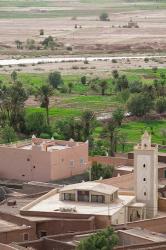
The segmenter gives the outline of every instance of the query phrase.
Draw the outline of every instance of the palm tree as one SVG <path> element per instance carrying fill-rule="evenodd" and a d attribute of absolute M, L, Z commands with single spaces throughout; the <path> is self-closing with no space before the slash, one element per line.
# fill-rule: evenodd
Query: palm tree
<path fill-rule="evenodd" d="M 107 139 L 108 139 L 109 145 L 109 152 L 108 152 L 110 156 L 115 156 L 116 148 L 117 150 L 117 145 L 119 137 L 118 134 L 119 132 L 117 127 L 117 123 L 113 121 L 109 122 L 106 125 L 105 131 Z"/>
<path fill-rule="evenodd" d="M 40 87 L 39 92 L 41 103 L 41 107 L 44 107 L 46 110 L 47 123 L 49 126 L 49 98 L 52 94 L 52 89 L 48 84 L 44 84 Z"/>
<path fill-rule="evenodd" d="M 94 126 L 95 116 L 94 112 L 90 111 L 85 111 L 82 115 L 81 119 L 83 131 L 83 137 L 86 142 L 87 138 L 88 140 L 92 132 Z"/>
<path fill-rule="evenodd" d="M 104 95 L 105 95 L 105 92 L 108 87 L 108 85 L 106 81 L 105 80 L 103 81 L 99 84 L 101 88 L 101 94 Z"/>

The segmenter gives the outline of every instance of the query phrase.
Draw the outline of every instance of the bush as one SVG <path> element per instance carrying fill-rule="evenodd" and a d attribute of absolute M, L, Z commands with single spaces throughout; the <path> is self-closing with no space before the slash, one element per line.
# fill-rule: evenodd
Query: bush
<path fill-rule="evenodd" d="M 117 60 L 116 59 L 112 59 L 112 63 L 117 63 Z"/>
<path fill-rule="evenodd" d="M 108 13 L 104 12 L 100 15 L 100 21 L 109 21 L 109 18 Z"/>
<path fill-rule="evenodd" d="M 87 81 L 86 76 L 82 76 L 81 78 L 81 82 L 84 86 L 85 85 Z"/>
<path fill-rule="evenodd" d="M 150 62 L 149 61 L 149 58 L 145 58 L 144 61 L 146 63 Z"/>

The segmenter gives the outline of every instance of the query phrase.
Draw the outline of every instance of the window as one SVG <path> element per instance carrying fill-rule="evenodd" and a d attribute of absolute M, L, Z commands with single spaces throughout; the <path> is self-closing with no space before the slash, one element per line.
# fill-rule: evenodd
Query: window
<path fill-rule="evenodd" d="M 146 166 L 144 163 L 143 165 L 144 169 Z"/>
<path fill-rule="evenodd" d="M 27 157 L 27 161 L 30 161 L 29 157 L 28 159 Z"/>
<path fill-rule="evenodd" d="M 146 181 L 146 178 L 143 178 L 143 181 Z"/>
<path fill-rule="evenodd" d="M 89 191 L 78 191 L 78 201 L 89 202 Z"/>
<path fill-rule="evenodd" d="M 44 237 L 47 236 L 47 232 L 45 231 L 40 231 L 40 237 Z"/>
<path fill-rule="evenodd" d="M 146 196 L 146 192 L 144 192 L 144 196 Z"/>
<path fill-rule="evenodd" d="M 84 163 L 84 159 L 82 158 L 80 158 L 80 164 L 83 165 Z"/>
<path fill-rule="evenodd" d="M 73 193 L 64 193 L 64 200 L 69 201 L 75 201 L 75 194 Z"/>
<path fill-rule="evenodd" d="M 102 203 L 106 202 L 105 201 L 105 197 L 102 195 L 91 195 L 91 202 Z"/>
<path fill-rule="evenodd" d="M 23 241 L 28 241 L 29 239 L 29 234 L 28 233 L 24 233 L 23 236 Z"/>

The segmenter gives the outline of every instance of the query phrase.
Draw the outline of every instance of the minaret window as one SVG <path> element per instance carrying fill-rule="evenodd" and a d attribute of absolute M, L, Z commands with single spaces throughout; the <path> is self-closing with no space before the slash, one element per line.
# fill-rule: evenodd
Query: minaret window
<path fill-rule="evenodd" d="M 146 196 L 146 192 L 144 192 L 144 196 Z"/>
<path fill-rule="evenodd" d="M 143 165 L 144 169 L 146 166 L 144 163 Z"/>
<path fill-rule="evenodd" d="M 146 178 L 143 178 L 143 181 L 146 181 Z"/>

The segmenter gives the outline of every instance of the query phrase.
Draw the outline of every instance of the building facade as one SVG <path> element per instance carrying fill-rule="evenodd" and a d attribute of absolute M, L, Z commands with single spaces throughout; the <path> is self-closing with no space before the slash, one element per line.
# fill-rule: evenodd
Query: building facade
<path fill-rule="evenodd" d="M 33 136 L 32 140 L 28 142 L 18 143 L 19 144 L 3 145 L 0 146 L 0 176 L 1 178 L 21 180 L 24 181 L 41 181 L 45 182 L 47 181 L 61 179 L 66 178 L 83 173 L 87 170 L 89 166 L 88 161 L 88 142 L 76 142 L 72 140 L 68 141 L 54 140 L 53 138 L 49 140 L 37 138 Z"/>

